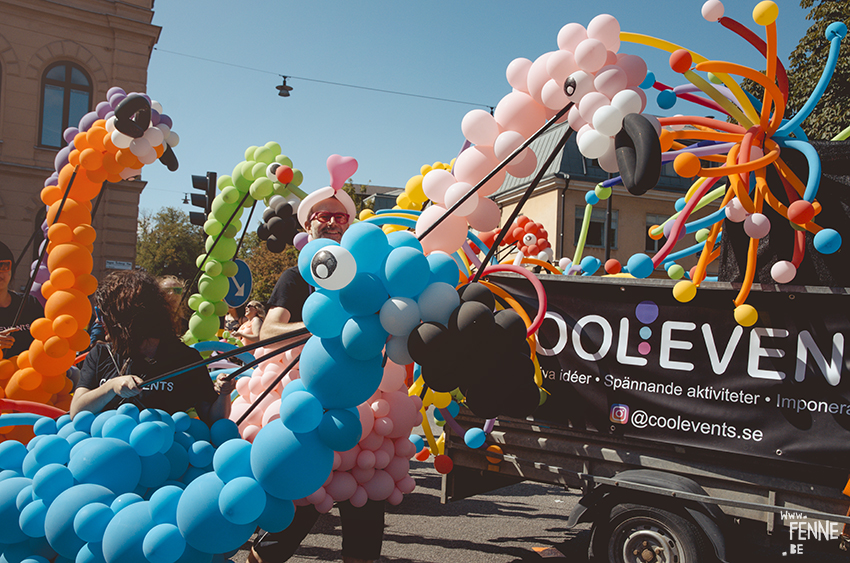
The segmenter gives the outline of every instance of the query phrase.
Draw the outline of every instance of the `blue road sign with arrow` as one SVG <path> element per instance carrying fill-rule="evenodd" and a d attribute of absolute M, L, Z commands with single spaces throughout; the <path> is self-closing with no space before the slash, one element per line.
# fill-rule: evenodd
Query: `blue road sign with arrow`
<path fill-rule="evenodd" d="M 245 304 L 249 300 L 253 287 L 253 280 L 251 272 L 246 262 L 240 259 L 234 260 L 238 267 L 238 271 L 233 277 L 229 278 L 229 290 L 224 300 L 230 307 L 239 307 Z"/>

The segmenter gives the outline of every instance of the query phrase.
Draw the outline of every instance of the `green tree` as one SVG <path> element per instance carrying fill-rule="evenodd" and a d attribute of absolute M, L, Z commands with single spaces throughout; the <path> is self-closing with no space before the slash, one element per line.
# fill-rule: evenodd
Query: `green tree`
<path fill-rule="evenodd" d="M 800 0 L 801 8 L 811 9 L 805 19 L 813 22 L 790 56 L 789 85 L 788 116 L 801 109 L 811 94 L 823 71 L 829 51 L 829 43 L 825 37 L 825 30 L 831 23 L 841 21 L 850 27 L 850 3 L 846 0 Z M 847 39 L 843 39 L 841 47 L 838 63 L 829 85 L 814 110 L 802 125 L 804 130 L 811 139 L 831 139 L 850 124 L 850 47 Z"/>
<path fill-rule="evenodd" d="M 267 250 L 265 243 L 259 239 L 256 231 L 249 231 L 244 238 L 238 257 L 244 260 L 252 272 L 253 284 L 252 298 L 264 303 L 268 300 L 281 273 L 288 268 L 297 264 L 298 252 L 291 244 L 281 253 L 273 253 Z"/>
<path fill-rule="evenodd" d="M 154 276 L 173 275 L 183 280 L 189 281 L 193 279 L 197 270 L 196 259 L 203 251 L 203 243 L 205 236 L 201 228 L 190 223 L 188 214 L 174 207 L 165 207 L 154 213 L 145 210 L 139 218 L 136 249 L 136 264 Z"/>

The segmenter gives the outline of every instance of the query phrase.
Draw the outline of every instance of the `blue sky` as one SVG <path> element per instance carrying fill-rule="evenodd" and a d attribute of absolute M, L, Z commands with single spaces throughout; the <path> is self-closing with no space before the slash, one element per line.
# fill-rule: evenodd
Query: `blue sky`
<path fill-rule="evenodd" d="M 762 70 L 763 58 L 751 46 L 718 23 L 709 23 L 700 15 L 702 0 L 634 0 L 418 1 L 387 0 L 360 2 L 336 0 L 288 1 L 156 0 L 154 22 L 163 28 L 150 62 L 147 91 L 172 119 L 181 142 L 175 149 L 181 167 L 172 173 L 159 163 L 145 167 L 142 177 L 149 182 L 141 196 L 140 209 L 154 211 L 166 205 L 192 211 L 181 203 L 184 193 L 191 191 L 190 175 L 212 171 L 228 175 L 249 146 L 276 140 L 305 176 L 302 189 L 309 192 L 329 184 L 325 161 L 333 153 L 354 157 L 360 162 L 354 183 L 402 187 L 425 164 L 453 159 L 462 146 L 461 118 L 472 109 L 494 107 L 510 89 L 504 74 L 508 64 L 517 57 L 532 59 L 557 48 L 556 35 L 566 23 L 576 22 L 586 26 L 593 17 L 606 12 L 618 18 L 622 30 L 650 35 L 682 45 L 711 59 L 728 60 Z M 809 25 L 797 0 L 777 0 L 779 54 L 784 63 Z M 659 80 L 675 86 L 681 81 L 669 68 L 666 55 L 652 48 L 623 43 L 619 51 L 642 56 Z M 751 18 L 755 2 L 729 0 L 724 13 L 763 36 Z M 696 105 L 680 102 L 671 110 L 663 113 L 651 101 L 647 111 L 660 114 L 706 114 Z M 283 74 L 294 89 L 288 99 L 276 95 Z M 402 92 L 413 96 L 379 92 L 362 88 Z"/>

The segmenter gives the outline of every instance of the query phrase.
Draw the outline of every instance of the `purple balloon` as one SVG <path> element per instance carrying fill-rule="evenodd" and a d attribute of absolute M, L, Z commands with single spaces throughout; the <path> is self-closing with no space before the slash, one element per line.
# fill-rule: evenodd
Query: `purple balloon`
<path fill-rule="evenodd" d="M 89 112 L 82 117 L 79 123 L 79 128 L 81 132 L 88 131 L 91 127 L 99 118 L 96 112 Z"/>
<path fill-rule="evenodd" d="M 108 99 L 117 94 L 120 94 L 126 96 L 126 92 L 120 87 L 115 86 L 108 89 L 106 97 L 108 98 Z"/>
<path fill-rule="evenodd" d="M 160 114 L 159 124 L 160 123 L 166 125 L 170 130 L 173 126 L 173 123 L 171 117 L 166 114 L 162 113 L 164 114 Z"/>
<path fill-rule="evenodd" d="M 116 93 L 109 97 L 108 99 L 111 106 L 113 108 L 117 107 L 120 103 L 122 101 L 126 98 L 126 95 L 122 93 Z"/>
<path fill-rule="evenodd" d="M 108 120 L 115 115 L 114 111 L 112 110 L 111 110 L 105 115 L 104 119 L 107 120 Z"/>
<path fill-rule="evenodd" d="M 76 127 L 67 127 L 63 133 L 63 138 L 66 143 L 71 143 L 75 137 L 79 133 L 79 129 Z"/>
<path fill-rule="evenodd" d="M 160 113 L 153 109 L 151 109 L 151 125 L 154 126 L 158 125 L 160 123 L 161 117 Z"/>
<path fill-rule="evenodd" d="M 55 172 L 45 180 L 44 185 L 46 187 L 52 185 L 57 185 L 58 179 L 58 174 Z"/>
<path fill-rule="evenodd" d="M 97 104 L 96 109 L 96 113 L 100 119 L 105 119 L 106 113 L 113 109 L 108 101 L 102 101 Z"/>
<path fill-rule="evenodd" d="M 299 252 L 307 243 L 308 241 L 308 233 L 300 232 L 295 235 L 293 239 L 293 244 Z"/>
<path fill-rule="evenodd" d="M 54 168 L 57 172 L 61 170 L 68 162 L 69 154 L 73 148 L 73 144 L 69 144 L 64 147 L 58 151 L 54 159 Z"/>
<path fill-rule="evenodd" d="M 140 95 L 148 101 L 149 104 L 150 102 L 151 104 L 152 100 L 149 95 L 148 95 L 144 93 L 140 93 Z"/>

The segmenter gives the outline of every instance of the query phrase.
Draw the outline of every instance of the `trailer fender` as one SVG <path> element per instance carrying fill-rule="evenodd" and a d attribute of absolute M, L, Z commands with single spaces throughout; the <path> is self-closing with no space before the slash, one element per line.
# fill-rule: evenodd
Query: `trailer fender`
<path fill-rule="evenodd" d="M 635 497 L 642 499 L 644 504 L 657 495 L 620 488 L 606 484 L 595 487 L 581 499 L 570 515 L 566 527 L 571 528 L 582 522 L 592 521 L 602 512 L 621 502 L 635 502 Z M 682 502 L 670 497 L 663 497 L 666 503 L 675 502 L 681 506 L 701 529 L 713 546 L 716 555 L 721 562 L 726 560 L 725 540 L 722 528 L 728 518 L 716 505 L 693 502 Z M 706 491 L 698 484 L 687 477 L 654 470 L 628 470 L 617 474 L 615 478 L 621 481 L 657 487 L 672 491 L 707 495 Z"/>

